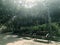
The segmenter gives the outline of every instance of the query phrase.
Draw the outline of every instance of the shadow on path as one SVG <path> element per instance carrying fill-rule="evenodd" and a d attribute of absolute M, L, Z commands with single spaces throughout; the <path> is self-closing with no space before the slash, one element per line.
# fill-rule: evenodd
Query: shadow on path
<path fill-rule="evenodd" d="M 17 42 L 15 41 L 21 40 L 23 39 L 17 38 L 17 35 L 6 35 L 2 34 L 2 36 L 0 33 L 0 45 L 6 45 L 8 43 Z"/>

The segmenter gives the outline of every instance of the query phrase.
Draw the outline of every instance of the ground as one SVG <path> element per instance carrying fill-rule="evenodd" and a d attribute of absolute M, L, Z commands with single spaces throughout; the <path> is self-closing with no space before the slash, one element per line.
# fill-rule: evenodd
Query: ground
<path fill-rule="evenodd" d="M 18 38 L 17 35 L 0 35 L 0 45 L 60 45 L 60 42 L 52 41 L 50 42 L 52 43 L 46 43 L 49 41 L 41 39 L 34 40 L 34 38 L 24 37 L 22 37 Z"/>

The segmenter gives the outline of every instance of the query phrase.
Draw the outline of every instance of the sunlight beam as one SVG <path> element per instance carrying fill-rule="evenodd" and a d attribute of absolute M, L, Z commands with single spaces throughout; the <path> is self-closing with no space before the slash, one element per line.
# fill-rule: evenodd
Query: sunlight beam
<path fill-rule="evenodd" d="M 36 4 L 37 6 L 37 0 L 14 0 L 14 3 L 18 5 L 20 5 L 26 8 L 31 8 L 35 6 Z"/>

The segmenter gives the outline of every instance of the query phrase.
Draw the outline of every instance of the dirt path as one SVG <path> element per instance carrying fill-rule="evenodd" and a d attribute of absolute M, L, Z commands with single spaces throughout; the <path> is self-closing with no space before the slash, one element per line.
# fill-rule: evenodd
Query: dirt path
<path fill-rule="evenodd" d="M 58 42 L 50 41 L 52 42 L 48 44 L 48 43 L 37 42 L 33 41 L 35 39 L 28 40 L 20 38 L 21 39 L 23 40 L 15 41 L 16 42 L 5 44 L 8 45 L 60 45 L 60 42 Z M 47 42 L 47 40 L 40 40 L 43 41 Z M 39 40 L 39 39 L 38 38 L 38 40 Z"/>
<path fill-rule="evenodd" d="M 21 41 L 17 41 L 13 43 L 9 43 L 6 45 L 60 45 L 54 42 L 49 44 L 42 43 L 34 42 L 31 40 L 23 40 Z"/>
<path fill-rule="evenodd" d="M 52 43 L 47 44 L 49 43 L 44 43 L 47 42 L 47 40 L 37 39 L 39 41 L 35 41 L 34 39 L 27 37 L 23 37 L 17 38 L 17 35 L 0 35 L 0 45 L 60 45 L 60 42 L 56 42 L 52 41 Z"/>

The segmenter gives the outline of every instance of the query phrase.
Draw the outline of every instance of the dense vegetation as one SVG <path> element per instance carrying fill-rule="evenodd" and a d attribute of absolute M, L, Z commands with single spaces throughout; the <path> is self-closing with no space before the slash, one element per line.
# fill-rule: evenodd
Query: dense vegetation
<path fill-rule="evenodd" d="M 16 11 L 16 8 L 13 8 L 11 9 L 11 6 L 3 5 L 3 3 L 0 1 L 0 33 L 7 33 L 7 32 L 12 32 L 13 34 L 17 34 L 20 35 L 20 34 L 30 34 L 30 35 L 33 35 L 33 33 L 36 33 L 37 35 L 45 35 L 50 32 L 52 34 L 57 36 L 60 36 L 60 8 L 57 8 L 58 7 L 56 3 L 56 7 L 54 2 L 54 6 L 53 5 L 51 5 L 49 7 L 50 8 L 51 24 L 50 27 L 51 27 L 51 29 L 49 29 L 48 20 L 49 17 L 47 17 L 47 11 L 46 10 L 43 11 L 41 10 L 41 11 L 39 11 L 39 14 L 37 14 L 37 16 L 35 15 L 35 12 L 31 9 L 33 13 L 31 14 L 31 12 L 29 12 L 30 11 L 30 9 L 28 10 L 23 8 L 20 10 L 19 11 Z M 30 16 L 30 15 L 34 15 L 34 16 Z M 38 8 L 41 8 L 38 6 Z M 27 11 L 27 12 L 24 12 L 24 11 Z M 40 10 L 38 9 L 38 10 Z M 25 13 L 27 13 L 25 14 Z M 53 7 L 53 8 L 52 7 Z M 54 7 L 55 7 L 55 8 Z M 54 9 L 53 8 L 54 8 Z M 35 10 L 35 9 L 34 9 Z M 33 14 L 34 13 L 34 14 Z M 45 33 L 44 33 L 45 32 Z"/>

